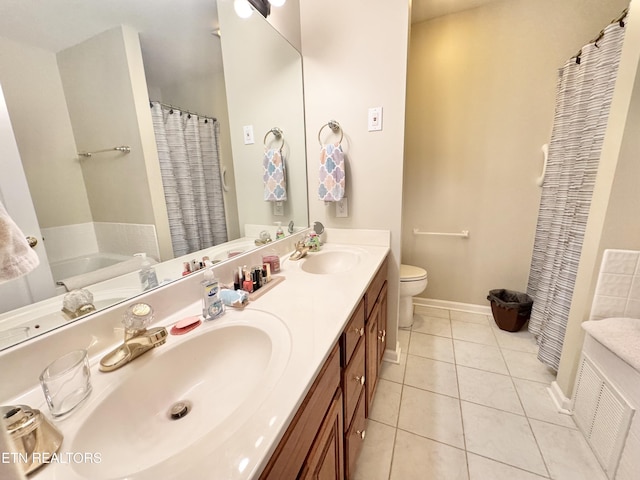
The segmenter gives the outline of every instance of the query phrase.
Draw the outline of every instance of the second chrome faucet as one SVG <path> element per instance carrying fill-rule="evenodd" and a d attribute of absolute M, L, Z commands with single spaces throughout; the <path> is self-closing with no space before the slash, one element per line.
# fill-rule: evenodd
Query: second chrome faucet
<path fill-rule="evenodd" d="M 103 357 L 100 362 L 100 371 L 107 372 L 115 370 L 125 365 L 146 352 L 157 346 L 163 345 L 166 341 L 168 334 L 166 328 L 162 327 L 147 329 L 153 318 L 153 310 L 148 304 L 142 303 L 138 303 L 129 307 L 124 315 L 123 322 L 125 329 L 124 342 L 115 349 Z"/>

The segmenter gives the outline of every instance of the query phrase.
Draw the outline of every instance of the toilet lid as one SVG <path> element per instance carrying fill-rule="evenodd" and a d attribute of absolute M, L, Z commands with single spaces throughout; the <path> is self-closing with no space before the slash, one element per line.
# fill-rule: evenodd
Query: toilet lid
<path fill-rule="evenodd" d="M 427 271 L 419 267 L 408 265 L 400 264 L 400 281 L 415 281 L 425 279 L 427 276 Z"/>

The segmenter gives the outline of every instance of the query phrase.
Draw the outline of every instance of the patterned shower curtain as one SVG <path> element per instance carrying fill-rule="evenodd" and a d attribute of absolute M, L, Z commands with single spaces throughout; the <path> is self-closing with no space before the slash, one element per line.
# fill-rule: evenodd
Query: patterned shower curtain
<path fill-rule="evenodd" d="M 179 256 L 228 241 L 227 235 L 219 156 L 219 122 L 214 119 L 182 112 L 174 108 L 164 106 L 157 102 L 151 102 L 151 109 L 169 222 L 174 255 Z"/>
<path fill-rule="evenodd" d="M 538 358 L 547 365 L 557 371 L 559 364 L 594 186 L 613 93 L 624 36 L 623 22 L 607 26 L 601 39 L 584 47 L 578 63 L 575 58 L 570 59 L 560 71 L 557 86 L 556 109 L 539 212 L 527 292 L 534 300 L 529 329 L 536 337 L 539 347 Z"/>

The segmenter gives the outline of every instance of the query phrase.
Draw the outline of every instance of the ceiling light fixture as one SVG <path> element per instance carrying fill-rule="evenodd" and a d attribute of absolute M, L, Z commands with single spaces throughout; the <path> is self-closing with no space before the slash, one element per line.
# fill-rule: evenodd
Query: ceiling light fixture
<path fill-rule="evenodd" d="M 237 15 L 242 18 L 248 18 L 252 15 L 253 11 L 252 7 L 247 0 L 234 0 L 234 9 Z"/>

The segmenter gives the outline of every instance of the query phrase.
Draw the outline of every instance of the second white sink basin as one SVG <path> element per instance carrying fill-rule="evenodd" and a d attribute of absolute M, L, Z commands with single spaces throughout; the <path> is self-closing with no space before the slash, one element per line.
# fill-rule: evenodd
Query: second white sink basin
<path fill-rule="evenodd" d="M 265 312 L 246 310 L 237 314 L 242 320 L 217 326 L 207 325 L 199 327 L 208 329 L 198 335 L 195 330 L 192 337 L 173 345 L 161 346 L 121 369 L 135 369 L 102 398 L 80 427 L 71 445 L 70 451 L 101 452 L 102 461 L 98 464 L 88 463 L 73 464 L 74 471 L 84 477 L 95 479 L 127 478 L 146 471 L 144 478 L 155 472 L 155 478 L 162 478 L 162 463 L 191 462 L 189 451 L 196 441 L 212 445 L 224 443 L 239 428 L 263 401 L 285 369 L 291 350 L 290 332 L 278 318 Z M 186 412 L 180 406 L 181 401 L 187 407 Z"/>
<path fill-rule="evenodd" d="M 337 250 L 333 251 L 329 250 L 316 253 L 311 253 L 302 260 L 301 268 L 304 272 L 315 274 L 331 274 L 342 273 L 351 270 L 359 263 L 361 255 L 357 251 L 349 250 Z"/>

